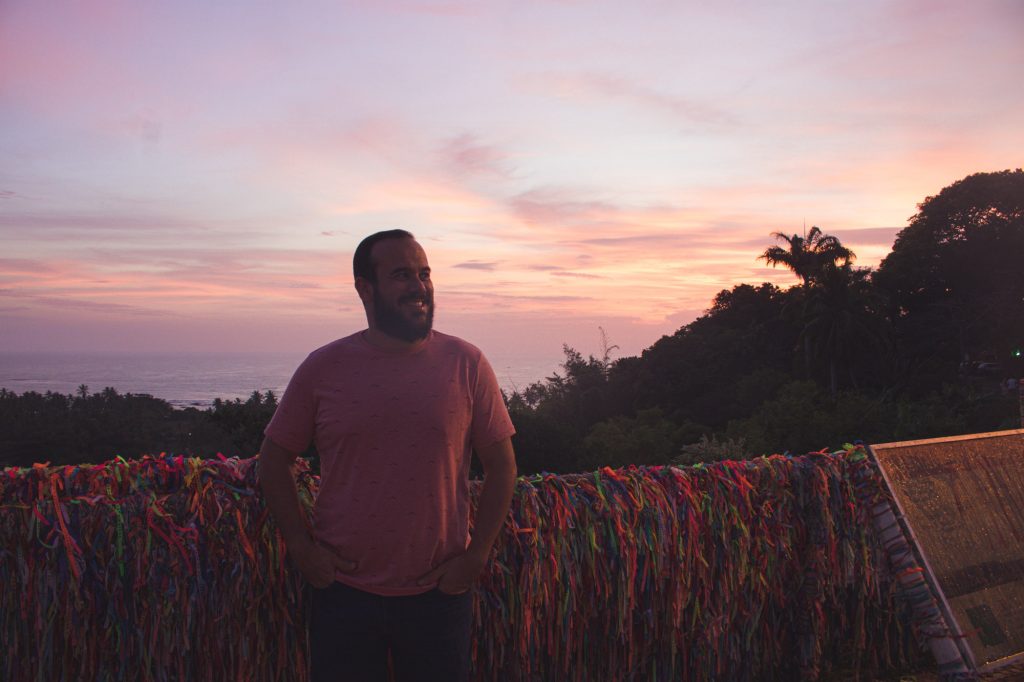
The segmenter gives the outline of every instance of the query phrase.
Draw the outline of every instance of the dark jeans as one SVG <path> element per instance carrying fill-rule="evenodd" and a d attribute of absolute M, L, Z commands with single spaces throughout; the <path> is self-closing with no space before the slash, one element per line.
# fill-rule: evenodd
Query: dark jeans
<path fill-rule="evenodd" d="M 427 593 L 411 596 L 381 597 L 336 582 L 324 589 L 311 588 L 311 613 L 309 633 L 311 654 L 311 682 L 382 682 L 388 679 L 389 654 L 397 682 L 468 682 L 470 666 L 470 638 L 472 622 L 472 592 L 450 596 L 435 588 Z"/>

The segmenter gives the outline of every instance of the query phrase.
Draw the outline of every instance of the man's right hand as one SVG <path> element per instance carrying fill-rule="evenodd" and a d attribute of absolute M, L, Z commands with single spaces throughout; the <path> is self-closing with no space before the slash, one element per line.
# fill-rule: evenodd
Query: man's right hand
<path fill-rule="evenodd" d="M 299 503 L 296 485 L 291 467 L 298 454 L 278 445 L 268 437 L 263 442 L 260 455 L 259 474 L 260 484 L 266 503 L 279 527 L 285 546 L 293 564 L 308 582 L 321 589 L 332 583 L 337 572 L 350 573 L 356 569 L 356 562 L 338 555 L 332 548 L 315 542 L 309 535 L 303 510 Z"/>
<path fill-rule="evenodd" d="M 321 589 L 330 585 L 335 579 L 336 572 L 350 573 L 356 570 L 357 566 L 356 562 L 342 557 L 333 550 L 312 540 L 308 540 L 288 548 L 293 563 L 307 581 L 316 588 Z"/>

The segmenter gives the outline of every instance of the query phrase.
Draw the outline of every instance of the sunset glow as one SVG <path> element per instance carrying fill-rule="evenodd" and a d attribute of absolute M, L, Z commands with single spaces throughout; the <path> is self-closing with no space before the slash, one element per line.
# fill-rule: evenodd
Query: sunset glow
<path fill-rule="evenodd" d="M 597 354 L 600 325 L 622 354 L 635 354 L 700 314 L 718 291 L 741 282 L 793 285 L 795 276 L 757 260 L 777 231 L 793 234 L 816 224 L 858 253 L 857 265 L 876 266 L 920 201 L 970 173 L 1020 167 L 1024 156 L 1024 4 L 1011 0 L 830 3 L 506 2 L 198 3 L 83 2 L 64 5 L 16 0 L 0 3 L 0 343 L 5 350 L 306 350 L 365 326 L 351 278 L 351 253 L 363 235 L 399 226 L 416 233 L 434 267 L 438 328 L 463 336 L 491 354 L 549 354 L 557 361 L 563 343 Z"/>

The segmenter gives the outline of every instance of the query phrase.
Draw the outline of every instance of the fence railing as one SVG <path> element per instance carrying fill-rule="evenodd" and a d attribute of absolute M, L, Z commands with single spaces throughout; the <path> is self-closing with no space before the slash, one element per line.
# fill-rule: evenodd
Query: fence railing
<path fill-rule="evenodd" d="M 520 477 L 511 512 L 475 594 L 474 674 L 477 680 L 714 680 L 813 679 L 831 667 L 866 670 L 901 668 L 920 655 L 872 521 L 872 508 L 887 496 L 877 472 L 858 447 L 843 452 L 771 457 L 691 467 L 633 467 L 582 474 Z M 4 643 L 0 680 L 306 680 L 308 664 L 305 629 L 307 595 L 257 491 L 258 459 L 204 460 L 164 456 L 73 467 L 5 469 L 0 479 L 0 638 Z M 301 502 L 309 508 L 320 482 L 303 469 L 298 475 Z M 474 510 L 479 487 L 472 485 Z"/>

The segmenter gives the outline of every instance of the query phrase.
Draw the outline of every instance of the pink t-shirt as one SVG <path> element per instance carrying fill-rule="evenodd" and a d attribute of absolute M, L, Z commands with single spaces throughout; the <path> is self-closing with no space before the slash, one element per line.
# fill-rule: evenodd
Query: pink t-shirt
<path fill-rule="evenodd" d="M 338 340 L 312 352 L 296 371 L 265 433 L 273 442 L 292 452 L 303 452 L 313 440 L 321 459 L 321 484 L 314 510 L 314 532 L 317 539 L 359 563 L 355 574 L 337 574 L 337 580 L 359 589 L 383 595 L 421 594 L 434 586 L 416 586 L 417 579 L 447 559 L 464 551 L 468 543 L 468 474 L 472 448 L 490 445 L 515 433 L 493 371 L 479 349 L 455 337 L 434 331 L 412 352 L 388 352 L 369 345 L 361 332 Z"/>

